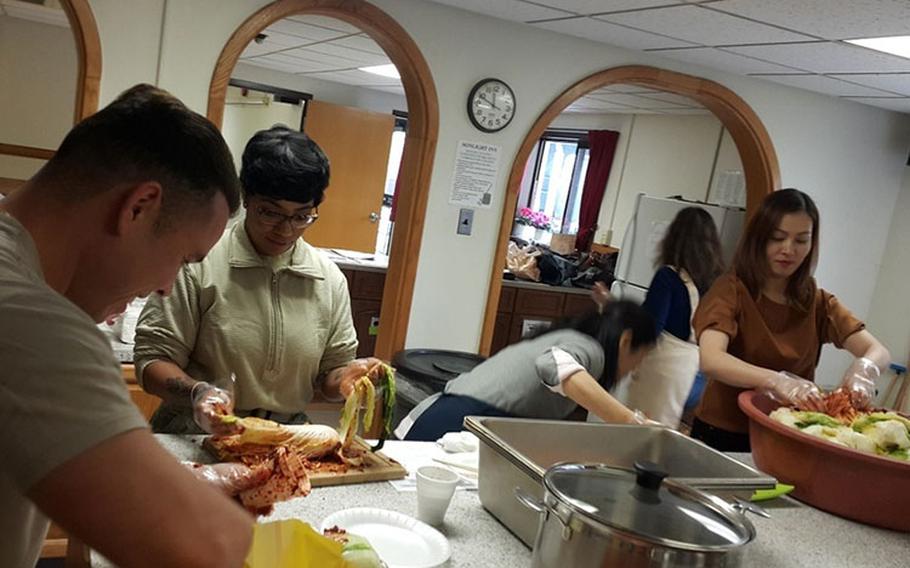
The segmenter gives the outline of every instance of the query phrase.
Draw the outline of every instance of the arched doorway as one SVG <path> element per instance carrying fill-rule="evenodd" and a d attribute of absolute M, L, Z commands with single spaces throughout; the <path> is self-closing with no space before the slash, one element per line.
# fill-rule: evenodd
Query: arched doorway
<path fill-rule="evenodd" d="M 741 158 L 747 193 L 747 216 L 755 211 L 765 195 L 779 187 L 779 168 L 776 155 L 769 136 L 761 121 L 748 104 L 731 90 L 713 81 L 689 75 L 648 66 L 623 66 L 609 69 L 593 74 L 579 81 L 560 94 L 541 114 L 530 129 L 518 151 L 511 169 L 491 276 L 479 351 L 487 355 L 491 347 L 502 284 L 501 269 L 504 263 L 520 185 L 528 158 L 536 142 L 553 119 L 577 99 L 594 90 L 613 84 L 622 83 L 649 87 L 692 98 L 714 113 L 731 135 Z"/>
<path fill-rule="evenodd" d="M 398 198 L 396 223 L 383 295 L 379 331 L 375 351 L 375 356 L 389 360 L 396 351 L 404 348 L 419 254 L 430 179 L 438 131 L 438 105 L 435 87 L 429 68 L 415 42 L 397 22 L 375 6 L 361 0 L 279 0 L 254 13 L 236 30 L 222 50 L 214 71 L 209 91 L 207 117 L 217 125 L 222 123 L 226 93 L 231 74 L 242 51 L 259 33 L 274 22 L 295 14 L 309 14 L 327 16 L 342 20 L 361 29 L 383 48 L 399 71 L 407 99 L 409 122 L 400 171 L 400 185 L 403 190 Z"/>
<path fill-rule="evenodd" d="M 87 0 L 61 0 L 61 6 L 66 14 L 72 32 L 77 54 L 78 65 L 73 124 L 96 112 L 98 106 L 102 62 L 100 38 L 96 22 Z M 54 152 L 53 148 L 39 148 L 0 141 L 0 154 L 46 160 L 53 156 Z"/>

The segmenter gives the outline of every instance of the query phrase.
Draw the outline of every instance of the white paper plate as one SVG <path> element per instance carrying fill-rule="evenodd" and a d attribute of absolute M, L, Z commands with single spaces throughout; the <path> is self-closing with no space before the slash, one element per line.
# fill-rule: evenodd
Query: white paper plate
<path fill-rule="evenodd" d="M 367 539 L 380 557 L 391 568 L 431 568 L 445 565 L 451 554 L 450 546 L 445 536 L 430 526 L 410 516 L 398 512 L 376 508 L 351 508 L 334 513 L 325 518 L 322 524 L 322 530 L 337 526 Z"/>

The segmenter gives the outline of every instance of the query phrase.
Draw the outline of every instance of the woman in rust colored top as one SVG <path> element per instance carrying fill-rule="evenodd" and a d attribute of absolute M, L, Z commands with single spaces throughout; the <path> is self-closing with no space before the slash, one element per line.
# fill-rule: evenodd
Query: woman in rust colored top
<path fill-rule="evenodd" d="M 796 404 L 806 408 L 818 408 L 821 393 L 812 381 L 823 343 L 831 343 L 852 353 L 856 359 L 844 375 L 841 385 L 848 389 L 855 405 L 863 409 L 870 404 L 875 393 L 874 381 L 891 358 L 886 348 L 865 329 L 864 325 L 830 293 L 818 288 L 812 275 L 818 259 L 819 216 L 815 204 L 807 194 L 795 189 L 785 189 L 769 194 L 746 227 L 731 271 L 717 279 L 698 307 L 693 323 L 700 347 L 700 367 L 709 380 L 696 414 L 692 436 L 721 451 L 749 451 L 748 420 L 738 407 L 737 396 L 742 390 L 759 388 L 783 404 Z"/>

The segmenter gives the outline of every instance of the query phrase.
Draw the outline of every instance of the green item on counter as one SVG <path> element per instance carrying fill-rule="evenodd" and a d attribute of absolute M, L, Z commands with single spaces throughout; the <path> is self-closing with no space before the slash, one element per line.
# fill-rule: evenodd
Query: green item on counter
<path fill-rule="evenodd" d="M 774 499 L 785 495 L 793 491 L 795 487 L 791 485 L 779 483 L 772 489 L 760 490 L 756 490 L 750 499 L 753 502 L 759 502 Z"/>

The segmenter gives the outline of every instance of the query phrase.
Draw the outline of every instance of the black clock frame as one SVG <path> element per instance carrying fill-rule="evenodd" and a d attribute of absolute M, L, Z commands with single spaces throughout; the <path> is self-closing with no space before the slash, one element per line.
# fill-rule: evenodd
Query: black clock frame
<path fill-rule="evenodd" d="M 473 126 L 479 130 L 486 133 L 493 133 L 498 132 L 506 128 L 514 118 L 517 108 L 517 98 L 513 89 L 504 80 L 493 77 L 487 77 L 477 82 L 470 91 L 467 100 L 467 113 Z M 508 120 L 502 125 L 496 128 L 488 128 L 480 124 L 474 116 L 472 102 L 475 94 L 484 84 L 491 81 L 495 81 L 505 86 L 512 95 L 513 102 L 512 107 L 512 113 Z"/>

